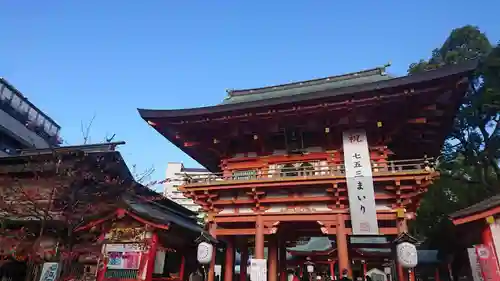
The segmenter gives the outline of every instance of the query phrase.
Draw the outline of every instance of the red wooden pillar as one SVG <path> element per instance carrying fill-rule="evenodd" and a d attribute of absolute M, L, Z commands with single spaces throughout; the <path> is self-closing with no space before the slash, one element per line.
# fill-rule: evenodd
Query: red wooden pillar
<path fill-rule="evenodd" d="M 331 261 L 330 264 L 330 270 L 331 280 L 336 280 L 335 271 L 335 265 L 336 261 Z"/>
<path fill-rule="evenodd" d="M 440 276 L 439 267 L 436 267 L 435 272 L 435 281 L 441 281 L 440 278 Z"/>
<path fill-rule="evenodd" d="M 265 258 L 264 251 L 264 226 L 263 219 L 262 215 L 258 214 L 256 220 L 256 226 L 255 247 L 255 258 L 258 259 L 263 259 Z"/>
<path fill-rule="evenodd" d="M 225 264 L 224 271 L 225 269 L 224 277 L 224 281 L 233 281 L 234 263 L 235 251 L 232 237 L 226 241 L 227 249 L 226 247 Z"/>
<path fill-rule="evenodd" d="M 405 281 L 406 279 L 405 280 L 404 268 L 399 264 L 397 264 L 397 271 L 398 277 L 398 281 Z"/>
<path fill-rule="evenodd" d="M 151 238 L 149 252 L 148 250 L 147 256 L 146 281 L 151 281 L 153 276 L 155 261 L 158 244 L 158 238 L 157 234 L 153 232 Z"/>
<path fill-rule="evenodd" d="M 485 245 L 491 244 L 494 245 L 493 243 L 493 239 L 491 229 L 489 224 L 486 224 L 483 229 L 482 234 L 482 243 Z"/>
<path fill-rule="evenodd" d="M 278 249 L 277 244 L 276 237 L 270 237 L 270 238 L 268 242 L 268 257 L 269 261 L 268 280 L 271 281 L 278 281 L 277 276 L 278 278 Z"/>
<path fill-rule="evenodd" d="M 415 281 L 415 269 L 412 269 L 408 270 L 408 277 L 409 281 Z"/>
<path fill-rule="evenodd" d="M 209 273 L 208 271 L 207 281 L 214 281 L 215 279 L 215 270 L 216 254 L 216 250 L 215 246 L 214 246 L 212 259 L 210 264 Z M 216 238 L 216 236 L 215 232 L 217 228 L 217 226 L 215 222 L 212 222 L 209 227 L 209 231 L 212 237 Z"/>
<path fill-rule="evenodd" d="M 364 278 L 367 274 L 367 265 L 366 261 L 363 261 L 363 276 Z"/>
<path fill-rule="evenodd" d="M 240 281 L 246 281 L 247 279 L 247 274 L 248 256 L 249 258 L 248 251 L 248 245 L 246 241 L 245 241 L 242 246 L 240 250 L 241 257 L 240 264 Z"/>
<path fill-rule="evenodd" d="M 400 209 L 399 211 L 398 209 L 398 216 L 397 223 L 398 233 L 401 234 L 409 231 L 408 230 L 408 229 L 406 221 L 404 209 Z M 403 267 L 398 263 L 397 262 L 396 268 L 397 266 L 398 281 L 407 281 Z"/>
<path fill-rule="evenodd" d="M 179 276 L 181 281 L 184 280 L 185 266 L 185 257 L 183 254 L 181 257 L 181 263 L 179 272 Z"/>
<path fill-rule="evenodd" d="M 337 249 L 339 265 L 339 270 L 341 275 L 344 269 L 347 269 L 349 277 L 353 276 L 352 275 L 351 266 L 349 260 L 348 253 L 347 236 L 345 228 L 345 223 L 343 215 L 339 214 L 337 217 L 337 231 L 336 235 Z"/>
<path fill-rule="evenodd" d="M 287 281 L 287 270 L 286 251 L 286 243 L 284 240 L 280 240 L 279 247 L 279 259 L 280 277 L 280 281 Z"/>
<path fill-rule="evenodd" d="M 97 275 L 96 281 L 104 281 L 105 277 L 106 269 L 107 271 L 107 266 L 108 258 L 103 256 L 105 255 L 103 254 L 101 254 L 101 259 L 98 264 Z M 105 247 L 105 245 L 102 246 Z"/>

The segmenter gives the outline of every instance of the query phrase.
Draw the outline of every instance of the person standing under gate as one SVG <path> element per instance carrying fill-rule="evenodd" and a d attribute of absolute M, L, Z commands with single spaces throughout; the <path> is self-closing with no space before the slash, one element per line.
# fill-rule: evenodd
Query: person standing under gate
<path fill-rule="evenodd" d="M 342 272 L 342 276 L 340 280 L 343 281 L 352 281 L 348 276 L 348 271 L 347 269 L 343 269 Z"/>

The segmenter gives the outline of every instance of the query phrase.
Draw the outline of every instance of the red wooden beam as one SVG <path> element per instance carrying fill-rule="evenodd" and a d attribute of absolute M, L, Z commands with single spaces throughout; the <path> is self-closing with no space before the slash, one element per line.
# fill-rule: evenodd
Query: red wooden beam
<path fill-rule="evenodd" d="M 149 225 L 155 228 L 167 230 L 169 229 L 169 225 L 153 223 L 153 222 L 146 220 L 134 214 L 129 211 L 122 209 L 117 209 L 115 212 L 105 217 L 88 223 L 82 226 L 75 229 L 75 231 L 80 231 L 89 229 L 93 227 L 101 224 L 107 221 L 116 217 L 119 217 L 125 214 L 129 216 L 137 221 L 142 223 L 146 225 Z"/>
<path fill-rule="evenodd" d="M 452 219 L 452 220 L 455 225 L 459 225 L 476 221 L 484 219 L 490 216 L 492 216 L 496 215 L 500 213 L 500 206 L 499 206 L 477 213 L 458 218 Z"/>

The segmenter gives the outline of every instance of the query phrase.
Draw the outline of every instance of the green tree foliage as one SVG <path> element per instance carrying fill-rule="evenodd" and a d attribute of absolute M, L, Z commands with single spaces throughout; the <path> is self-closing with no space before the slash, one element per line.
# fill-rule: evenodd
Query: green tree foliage
<path fill-rule="evenodd" d="M 434 183 L 422 200 L 416 219 L 412 226 L 413 233 L 424 239 L 430 247 L 440 249 L 442 254 L 448 254 L 460 244 L 460 240 L 455 237 L 454 229 L 448 218 L 449 214 L 500 192 L 500 121 L 500 46 L 493 46 L 485 35 L 476 27 L 468 25 L 453 30 L 440 48 L 434 49 L 430 58 L 410 65 L 408 73 L 412 74 L 470 60 L 479 60 L 478 68 L 470 80 L 470 87 L 459 109 L 451 132 L 448 136 L 439 160 L 438 168 L 441 173 L 441 178 Z"/>

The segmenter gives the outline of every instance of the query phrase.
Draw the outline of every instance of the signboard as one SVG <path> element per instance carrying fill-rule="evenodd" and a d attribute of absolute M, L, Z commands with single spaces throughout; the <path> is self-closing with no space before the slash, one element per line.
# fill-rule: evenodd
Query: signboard
<path fill-rule="evenodd" d="M 59 264 L 55 262 L 47 262 L 43 264 L 42 273 L 41 271 L 40 281 L 52 281 L 56 280 L 58 274 L 58 268 Z"/>
<path fill-rule="evenodd" d="M 147 236 L 147 232 L 142 228 L 113 228 L 105 235 L 105 239 L 110 241 L 114 241 L 122 243 L 124 243 L 143 242 L 146 238 Z"/>
<path fill-rule="evenodd" d="M 250 280 L 253 281 L 267 281 L 267 261 L 264 259 L 251 259 L 250 262 Z"/>
<path fill-rule="evenodd" d="M 480 267 L 479 261 L 477 256 L 476 251 L 474 248 L 468 248 L 467 250 L 470 264 L 473 281 L 484 281 L 483 277 L 482 276 L 481 265 Z"/>
<path fill-rule="evenodd" d="M 345 171 L 348 192 L 349 204 L 352 226 L 352 231 L 354 235 L 378 235 L 379 233 L 376 211 L 374 188 L 371 163 L 366 132 L 363 130 L 352 130 L 343 132 L 343 144 Z"/>
<path fill-rule="evenodd" d="M 486 281 L 500 281 L 500 276 L 498 264 L 496 256 L 495 251 L 492 244 L 488 244 L 484 245 L 474 245 L 481 269 L 483 279 Z"/>
<path fill-rule="evenodd" d="M 143 252 L 143 246 L 136 244 L 105 244 L 105 253 L 108 258 L 107 268 L 112 269 L 138 269 L 140 263 L 141 255 Z"/>

